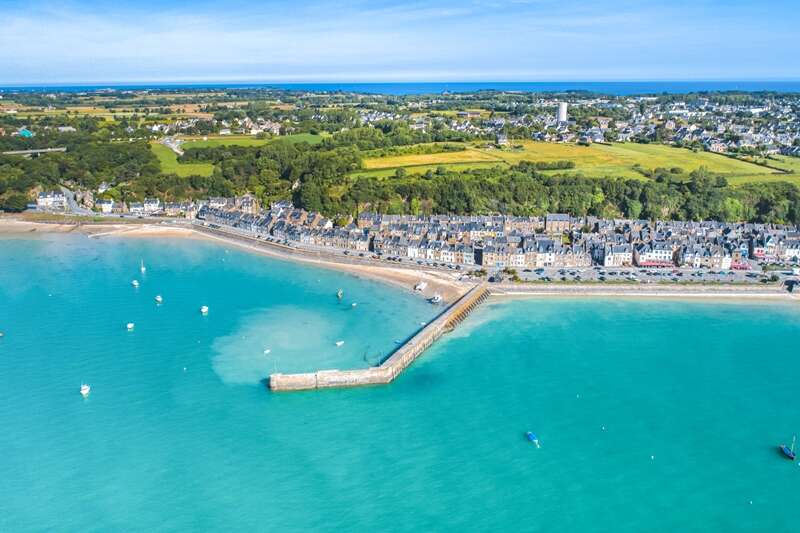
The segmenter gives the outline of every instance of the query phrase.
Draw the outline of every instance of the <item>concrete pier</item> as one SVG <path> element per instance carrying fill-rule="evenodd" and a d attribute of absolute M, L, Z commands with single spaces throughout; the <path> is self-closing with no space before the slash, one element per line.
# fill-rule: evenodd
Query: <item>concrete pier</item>
<path fill-rule="evenodd" d="M 309 373 L 291 374 L 276 373 L 269 376 L 269 388 L 274 391 L 291 391 L 387 384 L 391 382 L 441 336 L 455 327 L 490 295 L 485 283 L 474 287 L 396 350 L 379 367 L 351 370 L 323 370 Z"/>

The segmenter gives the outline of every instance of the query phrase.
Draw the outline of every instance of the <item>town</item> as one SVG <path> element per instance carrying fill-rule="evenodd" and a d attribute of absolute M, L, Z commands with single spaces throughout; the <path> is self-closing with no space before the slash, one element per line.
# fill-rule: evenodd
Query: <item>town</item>
<path fill-rule="evenodd" d="M 317 213 L 294 207 L 290 201 L 276 202 L 262 210 L 255 196 L 249 194 L 231 198 L 211 198 L 206 201 L 162 204 L 156 197 L 132 205 L 126 215 L 113 214 L 113 201 L 99 201 L 99 209 L 109 217 L 121 216 L 154 221 L 183 220 L 198 226 L 309 252 L 350 255 L 354 257 L 450 269 L 474 276 L 510 274 L 512 280 L 531 279 L 552 282 L 552 269 L 573 270 L 560 276 L 578 281 L 592 279 L 603 281 L 609 280 L 598 271 L 588 278 L 574 271 L 585 268 L 670 270 L 674 268 L 723 272 L 739 280 L 762 281 L 761 272 L 786 267 L 795 274 L 800 263 L 800 227 L 747 223 L 628 220 L 613 220 L 554 213 L 542 217 L 434 215 L 430 216 L 386 215 L 365 212 L 343 224 Z M 61 190 L 39 193 L 37 209 L 49 212 L 68 209 L 67 194 Z M 618 280 L 637 280 L 635 273 L 628 272 Z"/>

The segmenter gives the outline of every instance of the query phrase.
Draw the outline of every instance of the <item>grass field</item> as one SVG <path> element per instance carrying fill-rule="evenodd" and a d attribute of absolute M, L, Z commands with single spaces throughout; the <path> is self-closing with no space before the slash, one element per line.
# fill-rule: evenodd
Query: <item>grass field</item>
<path fill-rule="evenodd" d="M 431 154 L 408 155 L 368 158 L 363 163 L 364 170 L 354 174 L 381 177 L 391 177 L 397 168 L 405 168 L 410 174 L 421 174 L 441 166 L 456 170 L 491 167 L 498 165 L 512 165 L 522 161 L 534 161 L 549 162 L 563 160 L 574 161 L 576 168 L 566 171 L 549 171 L 553 173 L 565 173 L 582 174 L 588 177 L 619 177 L 643 179 L 642 175 L 633 168 L 637 164 L 647 169 L 679 167 L 689 172 L 704 166 L 711 172 L 725 176 L 733 184 L 766 181 L 800 181 L 800 160 L 797 165 L 798 174 L 786 174 L 755 164 L 708 152 L 699 152 L 657 144 L 616 143 L 611 145 L 596 144 L 585 146 L 527 141 L 514 141 L 523 149 L 489 149 L 470 144 L 466 151 Z M 793 170 L 792 163 L 785 163 L 787 171 Z"/>
<path fill-rule="evenodd" d="M 209 176 L 213 173 L 214 167 L 211 163 L 192 163 L 188 164 L 178 163 L 177 156 L 170 148 L 158 143 L 151 143 L 150 147 L 159 160 L 162 172 L 169 174 L 175 174 L 181 177 L 191 176 L 192 175 Z"/>
<path fill-rule="evenodd" d="M 186 142 L 182 144 L 182 148 L 203 148 L 223 146 L 261 146 L 269 143 L 275 140 L 286 140 L 290 142 L 307 142 L 310 144 L 317 144 L 323 140 L 324 136 L 305 133 L 264 139 L 258 139 L 254 136 L 244 135 L 209 136 L 205 141 L 200 137 L 188 137 Z"/>

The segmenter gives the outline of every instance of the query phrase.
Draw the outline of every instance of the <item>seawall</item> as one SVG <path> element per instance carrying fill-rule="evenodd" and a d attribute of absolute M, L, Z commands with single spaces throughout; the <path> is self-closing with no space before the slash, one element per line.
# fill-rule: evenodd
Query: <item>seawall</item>
<path fill-rule="evenodd" d="M 274 391 L 290 391 L 348 387 L 387 384 L 391 382 L 441 336 L 455 327 L 490 295 L 485 283 L 474 287 L 408 340 L 377 367 L 365 369 L 347 370 L 322 370 L 308 373 L 290 374 L 275 373 L 269 376 L 269 388 Z"/>

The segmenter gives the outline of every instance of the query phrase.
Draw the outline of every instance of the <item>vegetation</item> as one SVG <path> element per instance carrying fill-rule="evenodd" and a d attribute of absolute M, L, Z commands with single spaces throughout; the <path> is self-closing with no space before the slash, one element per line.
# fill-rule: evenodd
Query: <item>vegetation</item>
<path fill-rule="evenodd" d="M 158 159 L 161 171 L 165 174 L 174 174 L 178 176 L 183 177 L 195 175 L 200 176 L 210 176 L 214 169 L 213 165 L 203 163 L 185 164 L 178 161 L 177 154 L 168 147 L 156 142 L 150 144 L 151 149 Z"/>
<path fill-rule="evenodd" d="M 528 141 L 517 142 L 518 149 L 495 149 L 472 144 L 463 151 L 442 153 L 405 155 L 385 157 L 369 157 L 364 160 L 363 167 L 371 172 L 356 174 L 380 177 L 392 175 L 397 168 L 405 168 L 408 173 L 423 174 L 436 166 L 462 170 L 500 165 L 507 167 L 523 161 L 535 161 L 541 164 L 568 161 L 573 165 L 570 174 L 599 178 L 609 177 L 642 178 L 641 169 L 674 168 L 678 167 L 690 171 L 704 168 L 711 172 L 725 176 L 730 183 L 736 184 L 753 182 L 797 180 L 797 177 L 748 162 L 717 154 L 655 144 L 597 144 L 586 146 Z M 373 172 L 377 169 L 388 172 Z"/>

